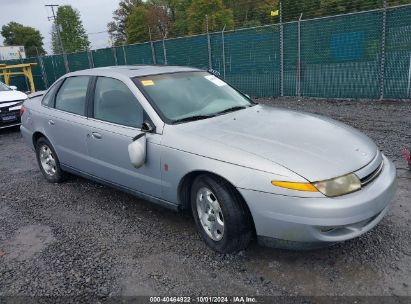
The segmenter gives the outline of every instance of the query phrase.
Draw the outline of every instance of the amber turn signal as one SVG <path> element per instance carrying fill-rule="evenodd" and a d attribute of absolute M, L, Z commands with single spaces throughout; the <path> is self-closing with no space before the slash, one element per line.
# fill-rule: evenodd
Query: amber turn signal
<path fill-rule="evenodd" d="M 318 189 L 311 184 L 309 183 L 290 182 L 280 181 L 271 181 L 272 185 L 284 188 L 300 191 L 317 192 L 318 192 Z"/>

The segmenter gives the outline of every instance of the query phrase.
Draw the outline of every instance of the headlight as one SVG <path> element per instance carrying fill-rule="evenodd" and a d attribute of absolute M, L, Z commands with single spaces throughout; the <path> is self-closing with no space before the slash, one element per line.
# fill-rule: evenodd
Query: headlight
<path fill-rule="evenodd" d="M 333 197 L 342 195 L 350 193 L 361 189 L 361 183 L 359 179 L 356 175 L 351 173 L 343 176 L 328 180 L 324 181 L 320 181 L 313 184 L 320 192 L 329 197 Z"/>
<path fill-rule="evenodd" d="M 288 182 L 284 181 L 271 181 L 272 185 L 293 190 L 301 191 L 314 192 L 320 192 L 329 197 L 333 197 L 342 195 L 350 193 L 361 189 L 361 183 L 359 179 L 356 175 L 351 173 L 343 176 L 328 180 L 311 183 Z"/>

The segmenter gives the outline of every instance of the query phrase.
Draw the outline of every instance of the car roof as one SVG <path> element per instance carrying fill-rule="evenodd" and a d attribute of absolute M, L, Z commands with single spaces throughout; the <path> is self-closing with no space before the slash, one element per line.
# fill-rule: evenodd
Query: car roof
<path fill-rule="evenodd" d="M 130 78 L 142 76 L 152 75 L 166 73 L 171 73 L 189 71 L 201 71 L 200 69 L 188 67 L 178 66 L 152 65 L 125 65 L 123 66 L 113 66 L 96 68 L 78 71 L 67 74 L 66 76 L 78 76 L 82 75 L 103 76 L 109 77 L 112 76 L 119 76 L 117 75 L 125 76 Z"/>

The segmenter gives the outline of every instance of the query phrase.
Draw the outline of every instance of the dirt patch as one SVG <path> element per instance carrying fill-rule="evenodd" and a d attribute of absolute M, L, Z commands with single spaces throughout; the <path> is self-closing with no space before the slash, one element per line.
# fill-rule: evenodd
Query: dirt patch
<path fill-rule="evenodd" d="M 55 240 L 52 232 L 51 228 L 47 226 L 37 225 L 29 225 L 21 228 L 17 230 L 14 237 L 8 242 L 2 245 L 5 258 L 8 260 L 16 259 L 19 261 L 23 261 L 32 258 L 37 254 L 41 252 L 51 243 Z"/>

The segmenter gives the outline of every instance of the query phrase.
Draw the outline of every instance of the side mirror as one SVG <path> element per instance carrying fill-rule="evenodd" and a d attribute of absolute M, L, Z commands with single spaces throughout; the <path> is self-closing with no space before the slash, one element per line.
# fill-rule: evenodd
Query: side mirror
<path fill-rule="evenodd" d="M 133 138 L 133 142 L 128 145 L 128 150 L 130 161 L 135 168 L 139 168 L 143 166 L 145 162 L 146 158 L 146 133 L 150 133 L 155 131 L 153 130 L 155 130 L 148 121 L 147 121 L 142 124 L 141 130 L 142 132 Z"/>
<path fill-rule="evenodd" d="M 141 128 L 142 132 L 149 133 L 154 132 L 155 130 L 155 128 L 149 123 L 151 122 L 146 121 L 142 123 L 142 127 Z"/>
<path fill-rule="evenodd" d="M 18 90 L 17 89 L 17 87 L 15 86 L 10 86 L 8 87 L 14 91 Z"/>
<path fill-rule="evenodd" d="M 128 145 L 128 151 L 131 164 L 136 168 L 140 168 L 145 163 L 146 155 L 146 134 L 147 133 L 143 132 L 133 138 L 133 142 Z"/>

